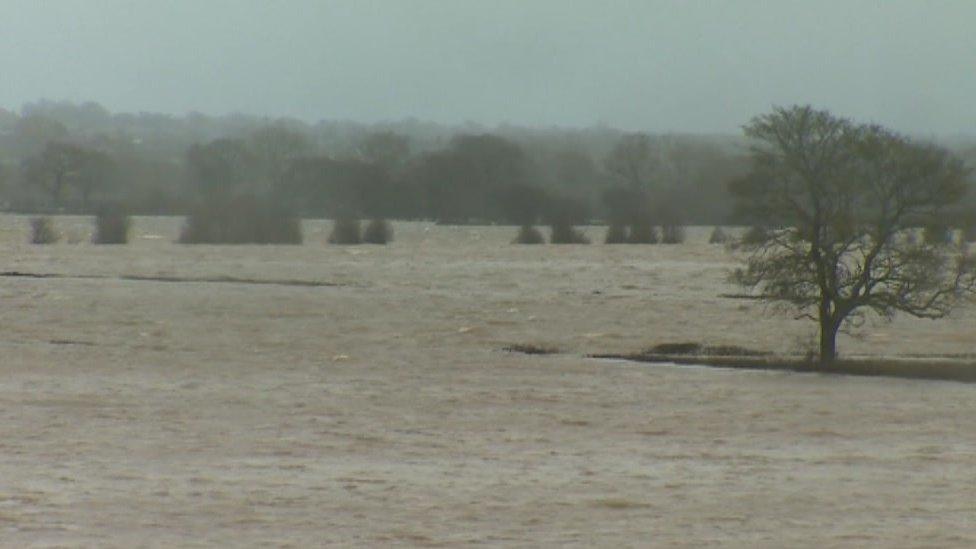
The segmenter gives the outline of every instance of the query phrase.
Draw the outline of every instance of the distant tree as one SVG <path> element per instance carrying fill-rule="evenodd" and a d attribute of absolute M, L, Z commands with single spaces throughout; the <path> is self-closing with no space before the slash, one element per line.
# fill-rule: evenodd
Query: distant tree
<path fill-rule="evenodd" d="M 28 185 L 47 194 L 52 205 L 61 206 L 66 196 L 66 190 L 71 182 L 78 177 L 81 171 L 85 154 L 83 149 L 75 145 L 61 142 L 49 142 L 40 154 L 27 160 L 25 167 L 25 180 Z"/>
<path fill-rule="evenodd" d="M 366 161 L 383 168 L 387 173 L 392 173 L 400 169 L 410 156 L 410 144 L 408 138 L 395 132 L 388 132 L 370 133 L 359 145 L 358 150 L 360 157 Z"/>
<path fill-rule="evenodd" d="M 552 158 L 554 183 L 568 188 L 581 188 L 594 185 L 601 182 L 600 172 L 592 157 L 585 151 L 574 148 L 567 148 L 557 151 Z"/>
<path fill-rule="evenodd" d="M 621 182 L 635 189 L 647 189 L 651 184 L 653 174 L 658 165 L 658 159 L 655 153 L 653 142 L 650 136 L 644 133 L 636 133 L 623 136 L 615 145 L 604 161 L 604 166 L 606 170 Z"/>
<path fill-rule="evenodd" d="M 186 151 L 186 163 L 191 183 L 196 189 L 209 194 L 227 192 L 239 187 L 253 175 L 251 170 L 254 164 L 254 158 L 244 141 L 235 139 L 217 139 L 205 144 L 194 144 Z"/>
<path fill-rule="evenodd" d="M 0 108 L 0 133 L 14 132 L 19 121 L 19 117 L 14 113 L 1 107 Z"/>
<path fill-rule="evenodd" d="M 523 183 L 514 183 L 500 187 L 495 194 L 499 210 L 506 221 L 521 226 L 530 226 L 536 224 L 543 213 L 548 196 L 544 190 L 534 185 Z"/>
<path fill-rule="evenodd" d="M 61 142 L 49 142 L 42 152 L 26 161 L 24 173 L 26 183 L 31 187 L 47 195 L 52 205 L 58 207 L 80 203 L 81 211 L 91 212 L 93 194 L 107 190 L 115 183 L 116 170 L 114 161 L 107 153 L 73 144 Z"/>
<path fill-rule="evenodd" d="M 502 219 L 496 197 L 498 190 L 507 185 L 527 183 L 530 177 L 530 161 L 518 145 L 506 139 L 491 135 L 462 135 L 454 138 L 448 149 L 426 155 L 415 165 L 413 177 L 425 187 L 429 216 L 442 223 L 465 223 L 473 220 L 484 221 L 497 221 Z"/>
<path fill-rule="evenodd" d="M 378 167 L 358 159 L 333 159 L 326 157 L 310 157 L 295 161 L 286 175 L 283 193 L 289 202 L 305 214 L 323 215 L 334 219 L 344 217 L 370 217 L 381 218 L 390 217 L 391 210 L 395 205 L 389 195 L 390 187 L 386 174 Z"/>
<path fill-rule="evenodd" d="M 586 205 L 581 201 L 568 196 L 550 198 L 546 201 L 544 214 L 545 220 L 551 227 L 550 244 L 588 244 L 589 240 L 582 232 L 576 229 L 575 225 L 585 223 L 588 217 Z"/>
<path fill-rule="evenodd" d="M 42 117 L 57 121 L 73 133 L 78 132 L 84 132 L 89 133 L 106 130 L 111 124 L 111 113 L 101 105 L 95 102 L 88 102 L 77 104 L 66 101 L 59 101 L 41 100 L 36 102 L 24 104 L 22 111 L 24 117 Z"/>
<path fill-rule="evenodd" d="M 19 118 L 14 131 L 14 146 L 18 155 L 23 158 L 34 156 L 40 153 L 50 142 L 63 141 L 68 137 L 68 130 L 62 123 L 48 117 L 40 115 L 30 115 Z"/>
<path fill-rule="evenodd" d="M 544 190 L 533 185 L 525 184 L 511 184 L 498 189 L 495 196 L 499 204 L 499 209 L 506 221 L 517 225 L 521 228 L 514 242 L 525 244 L 537 244 L 545 242 L 540 233 L 534 226 L 539 220 L 546 206 L 547 196 Z"/>
<path fill-rule="evenodd" d="M 305 134 L 279 125 L 268 125 L 253 131 L 250 135 L 246 144 L 255 167 L 266 185 L 272 189 L 279 188 L 284 184 L 289 167 L 296 159 L 308 156 L 312 151 L 311 143 Z"/>
<path fill-rule="evenodd" d="M 77 173 L 72 182 L 80 195 L 82 210 L 90 213 L 92 206 L 92 196 L 99 191 L 105 191 L 111 188 L 115 182 L 116 172 L 116 166 L 111 156 L 101 151 L 82 149 L 82 153 L 78 160 L 79 165 Z"/>
<path fill-rule="evenodd" d="M 961 162 L 939 147 L 914 143 L 878 126 L 862 126 L 808 106 L 781 108 L 754 118 L 744 131 L 752 141 L 752 170 L 747 176 L 734 181 L 730 188 L 745 219 L 767 228 L 742 245 L 749 254 L 744 268 L 734 273 L 733 280 L 748 287 L 757 287 L 765 299 L 792 306 L 804 317 L 817 321 L 820 329 L 819 361 L 830 364 L 836 357 L 836 336 L 842 325 L 859 322 L 865 309 L 890 319 L 898 310 L 923 319 L 944 317 L 962 294 L 976 290 L 976 271 L 963 246 L 956 249 L 940 243 L 913 242 L 902 234 L 912 227 L 937 218 L 945 208 L 958 202 L 966 190 L 967 171 Z"/>
<path fill-rule="evenodd" d="M 655 217 L 660 224 L 660 242 L 666 244 L 679 244 L 684 242 L 686 235 L 682 213 L 672 200 L 660 203 L 656 209 Z"/>
<path fill-rule="evenodd" d="M 653 220 L 648 193 L 643 190 L 630 187 L 621 187 L 617 186 L 606 190 L 603 194 L 603 201 L 611 229 L 608 233 L 607 243 L 654 244 L 660 241 Z"/>

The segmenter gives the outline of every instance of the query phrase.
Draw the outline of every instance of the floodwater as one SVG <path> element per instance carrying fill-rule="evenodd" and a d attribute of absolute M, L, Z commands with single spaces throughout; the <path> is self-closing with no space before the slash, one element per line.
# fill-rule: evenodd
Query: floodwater
<path fill-rule="evenodd" d="M 726 274 L 735 264 L 723 247 L 708 245 L 706 228 L 691 229 L 688 243 L 678 246 L 514 246 L 510 227 L 441 227 L 419 223 L 395 223 L 396 241 L 388 246 L 328 246 L 328 222 L 306 222 L 303 246 L 186 246 L 174 244 L 181 220 L 138 217 L 128 246 L 91 246 L 88 218 L 56 218 L 66 241 L 50 246 L 28 246 L 26 217 L 1 216 L 0 271 L 60 275 L 52 278 L 0 277 L 0 547 L 425 546 L 954 547 L 976 546 L 976 384 L 671 367 L 584 358 L 591 353 L 635 351 L 660 342 L 696 341 L 784 352 L 801 351 L 811 343 L 811 326 L 748 300 L 727 298 Z M 976 306 L 941 321 L 870 322 L 858 337 L 842 336 L 839 349 L 847 355 L 976 354 Z M 558 355 L 530 356 L 502 351 L 513 342 L 557 347 Z M 603 230 L 586 229 L 599 242 Z"/>

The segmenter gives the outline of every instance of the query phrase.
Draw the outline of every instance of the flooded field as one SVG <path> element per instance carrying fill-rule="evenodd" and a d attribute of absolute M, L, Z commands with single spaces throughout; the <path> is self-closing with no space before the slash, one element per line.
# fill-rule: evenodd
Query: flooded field
<path fill-rule="evenodd" d="M 789 353 L 809 347 L 813 324 L 776 313 L 755 301 L 721 297 L 739 291 L 724 282 L 735 261 L 721 246 L 708 245 L 706 228 L 690 229 L 688 243 L 677 246 L 514 246 L 512 227 L 442 227 L 420 223 L 395 223 L 396 241 L 390 246 L 328 246 L 328 222 L 306 221 L 303 246 L 187 246 L 175 244 L 180 218 L 135 218 L 132 242 L 125 246 L 92 246 L 88 218 L 56 218 L 65 241 L 49 246 L 29 246 L 27 217 L 0 218 L 0 271 L 53 277 L 0 277 L 0 545 L 7 547 L 380 546 L 761 546 L 976 546 L 976 425 L 976 386 L 954 383 L 670 367 L 588 359 L 586 354 L 635 351 L 660 342 L 693 341 Z M 976 354 L 976 307 L 970 306 L 939 322 L 899 317 L 893 324 L 870 322 L 858 337 L 840 337 L 843 355 Z M 512 343 L 555 347 L 556 355 L 530 356 L 502 351 Z M 592 227 L 586 233 L 598 243 L 604 230 Z"/>

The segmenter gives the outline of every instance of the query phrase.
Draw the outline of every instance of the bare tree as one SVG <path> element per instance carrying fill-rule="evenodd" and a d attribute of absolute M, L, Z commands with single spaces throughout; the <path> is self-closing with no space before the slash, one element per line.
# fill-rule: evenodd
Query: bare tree
<path fill-rule="evenodd" d="M 939 318 L 948 314 L 961 295 L 976 291 L 976 272 L 965 246 L 920 242 L 905 237 L 905 231 L 936 218 L 943 209 L 960 201 L 967 189 L 967 168 L 943 149 L 915 143 L 879 127 L 857 125 L 828 113 L 807 106 L 775 109 L 772 113 L 754 118 L 744 131 L 753 141 L 751 173 L 730 185 L 740 211 L 748 220 L 766 228 L 760 236 L 740 244 L 749 253 L 745 267 L 732 275 L 735 282 L 758 289 L 766 299 L 793 307 L 804 317 L 817 321 L 820 329 L 820 361 L 828 364 L 836 358 L 836 336 L 840 327 L 860 324 L 869 310 L 889 320 L 898 310 L 920 318 Z"/>

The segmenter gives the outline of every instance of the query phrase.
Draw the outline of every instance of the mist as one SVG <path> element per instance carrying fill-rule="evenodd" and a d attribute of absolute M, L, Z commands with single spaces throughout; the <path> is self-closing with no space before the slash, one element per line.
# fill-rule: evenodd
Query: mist
<path fill-rule="evenodd" d="M 876 122 L 906 133 L 929 135 L 972 134 L 976 75 L 972 68 L 976 5 L 966 1 L 936 2 L 629 2 L 499 1 L 491 2 L 231 1 L 140 3 L 119 0 L 44 2 L 4 0 L 0 29 L 0 107 L 12 110 L 37 99 L 99 102 L 112 111 L 221 114 L 234 113 L 305 120 L 349 120 L 372 123 L 410 118 L 444 124 L 463 124 L 585 127 L 599 124 L 631 131 L 711 133 L 734 133 L 753 116 L 775 105 L 810 104 L 861 120 Z"/>

